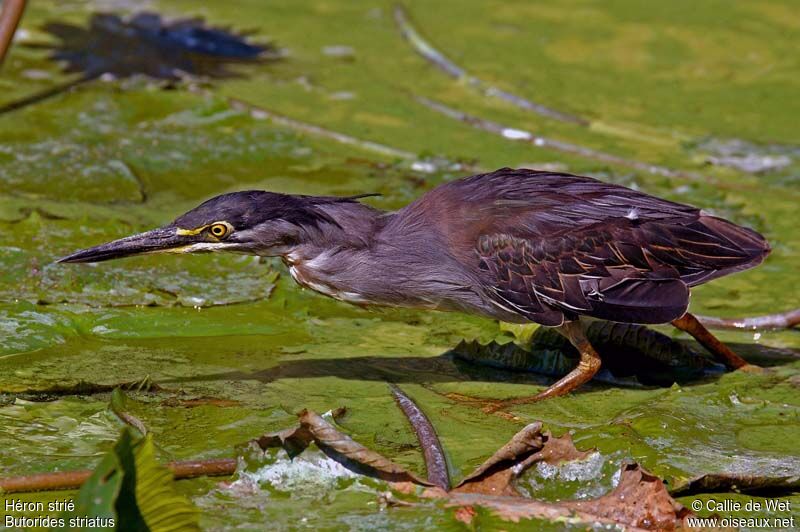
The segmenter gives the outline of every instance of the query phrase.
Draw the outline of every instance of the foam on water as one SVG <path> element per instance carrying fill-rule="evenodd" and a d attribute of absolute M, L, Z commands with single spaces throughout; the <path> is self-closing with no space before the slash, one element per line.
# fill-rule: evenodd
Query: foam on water
<path fill-rule="evenodd" d="M 518 483 L 518 487 L 527 495 L 535 498 L 547 500 L 558 500 L 564 498 L 564 488 L 568 490 L 569 498 L 580 499 L 596 498 L 605 494 L 612 490 L 618 482 L 620 467 L 625 457 L 620 452 L 612 455 L 604 455 L 599 452 L 593 452 L 583 460 L 570 461 L 555 465 L 539 463 L 522 477 Z"/>
<path fill-rule="evenodd" d="M 601 473 L 605 458 L 598 452 L 594 452 L 588 456 L 585 460 L 580 460 L 565 462 L 557 465 L 553 465 L 542 462 L 537 464 L 537 471 L 540 476 L 545 479 L 559 479 L 567 481 L 588 481 L 596 477 Z"/>
<path fill-rule="evenodd" d="M 322 498 L 332 491 L 351 487 L 366 489 L 359 481 L 360 476 L 318 451 L 307 451 L 291 460 L 284 450 L 280 450 L 275 453 L 273 462 L 262 466 L 252 472 L 240 468 L 238 478 L 223 489 L 231 494 L 240 495 L 254 494 L 264 491 L 275 491 L 289 493 L 294 497 L 307 498 Z"/>

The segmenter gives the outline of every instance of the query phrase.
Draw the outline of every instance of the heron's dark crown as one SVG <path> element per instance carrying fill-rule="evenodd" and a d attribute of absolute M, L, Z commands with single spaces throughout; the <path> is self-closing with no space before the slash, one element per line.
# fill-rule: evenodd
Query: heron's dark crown
<path fill-rule="evenodd" d="M 303 227 L 315 227 L 324 222 L 335 225 L 339 224 L 320 206 L 335 203 L 353 203 L 358 197 L 336 197 L 291 195 L 264 191 L 252 190 L 224 194 L 211 198 L 197 207 L 177 218 L 174 223 L 178 228 L 191 229 L 211 224 L 218 221 L 225 221 L 231 224 L 235 230 L 247 229 L 267 221 L 279 219 Z"/>

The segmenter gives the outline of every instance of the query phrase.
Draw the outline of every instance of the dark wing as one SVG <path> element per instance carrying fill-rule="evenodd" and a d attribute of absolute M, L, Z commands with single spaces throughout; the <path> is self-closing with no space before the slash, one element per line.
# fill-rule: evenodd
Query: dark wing
<path fill-rule="evenodd" d="M 572 319 L 577 315 L 586 315 L 602 319 L 633 323 L 664 323 L 680 317 L 688 307 L 689 293 L 687 284 L 680 279 L 674 270 L 663 269 L 638 247 L 626 245 L 617 246 L 608 231 L 597 229 L 582 232 L 578 235 L 565 235 L 545 240 L 520 239 L 507 234 L 485 235 L 480 238 L 477 248 L 480 258 L 479 268 L 494 280 L 494 294 L 500 306 L 544 325 L 560 325 L 564 318 Z"/>
<path fill-rule="evenodd" d="M 473 253 L 477 254 L 479 268 L 495 305 L 545 325 L 559 325 L 563 320 L 585 315 L 607 320 L 637 323 L 664 323 L 680 317 L 689 305 L 689 287 L 729 273 L 751 267 L 762 260 L 770 250 L 763 237 L 750 230 L 702 213 L 697 208 L 666 201 L 623 187 L 573 175 L 505 169 L 445 185 L 478 210 L 478 234 L 472 233 Z"/>

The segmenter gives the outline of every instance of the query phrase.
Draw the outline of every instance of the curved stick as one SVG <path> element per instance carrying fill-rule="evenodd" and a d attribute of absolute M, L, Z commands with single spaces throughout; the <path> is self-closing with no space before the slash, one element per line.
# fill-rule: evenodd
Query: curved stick
<path fill-rule="evenodd" d="M 126 410 L 126 406 L 127 398 L 121 390 L 120 388 L 116 388 L 111 394 L 110 408 L 115 415 L 124 423 L 134 428 L 143 436 L 149 432 L 145 424 L 137 417 Z"/>
<path fill-rule="evenodd" d="M 0 9 L 0 65 L 1 65 L 9 49 L 18 25 L 24 11 L 26 4 L 26 0 L 5 0 L 2 5 L 2 9 Z"/>
<path fill-rule="evenodd" d="M 422 449 L 427 471 L 427 481 L 445 490 L 450 490 L 450 482 L 445 455 L 438 437 L 433 426 L 430 421 L 414 402 L 395 384 L 390 384 L 391 390 L 397 403 L 410 422 L 413 428 Z"/>
<path fill-rule="evenodd" d="M 708 316 L 695 316 L 707 327 L 723 329 L 788 329 L 800 325 L 800 308 L 785 312 L 759 316 L 727 319 L 723 318 Z"/>

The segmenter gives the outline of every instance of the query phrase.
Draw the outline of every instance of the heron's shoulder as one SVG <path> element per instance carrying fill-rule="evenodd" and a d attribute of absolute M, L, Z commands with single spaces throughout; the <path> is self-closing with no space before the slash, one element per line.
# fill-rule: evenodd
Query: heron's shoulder
<path fill-rule="evenodd" d="M 595 189 L 608 185 L 593 178 L 565 173 L 524 168 L 513 168 L 505 167 L 492 172 L 465 177 L 442 185 L 437 190 L 446 193 L 463 193 L 466 199 L 474 198 L 479 200 L 484 197 L 528 195 L 568 188 L 577 188 L 576 193 L 582 188 Z"/>
<path fill-rule="evenodd" d="M 617 184 L 604 182 L 590 177 L 536 170 L 504 168 L 490 173 L 471 176 L 445 184 L 430 192 L 428 201 L 440 210 L 459 205 L 464 208 L 480 211 L 482 216 L 490 216 L 496 221 L 501 223 L 505 220 L 514 225 L 523 220 L 541 218 L 550 225 L 559 226 L 559 221 L 573 227 L 596 223 L 618 218 L 633 218 L 645 221 L 676 221 L 681 219 L 694 220 L 700 213 L 698 207 L 674 202 Z"/>

